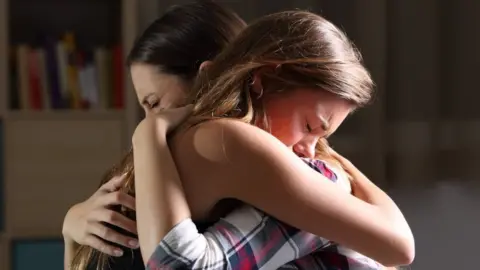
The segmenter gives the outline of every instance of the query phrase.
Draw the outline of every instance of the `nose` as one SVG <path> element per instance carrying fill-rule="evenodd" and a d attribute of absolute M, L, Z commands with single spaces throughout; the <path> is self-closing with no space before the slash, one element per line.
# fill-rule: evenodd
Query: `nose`
<path fill-rule="evenodd" d="M 299 142 L 293 146 L 293 149 L 294 153 L 300 157 L 304 158 L 308 158 L 312 159 L 315 158 L 315 149 L 317 141 L 318 140 L 311 140 L 307 141 L 303 141 Z"/>

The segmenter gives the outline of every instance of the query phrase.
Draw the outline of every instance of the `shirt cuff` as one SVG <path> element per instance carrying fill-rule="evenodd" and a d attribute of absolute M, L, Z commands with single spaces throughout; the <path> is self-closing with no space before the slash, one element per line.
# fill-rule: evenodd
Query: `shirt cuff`
<path fill-rule="evenodd" d="M 196 226 L 190 218 L 188 218 L 179 223 L 172 228 L 165 236 L 162 240 L 161 243 L 167 244 L 170 247 L 175 250 L 175 249 L 180 247 L 198 238 L 199 234 L 198 230 Z"/>

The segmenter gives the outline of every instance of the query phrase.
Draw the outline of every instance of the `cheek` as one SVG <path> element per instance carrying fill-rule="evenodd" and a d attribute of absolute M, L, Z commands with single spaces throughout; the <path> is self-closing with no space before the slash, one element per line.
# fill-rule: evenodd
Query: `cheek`
<path fill-rule="evenodd" d="M 171 91 L 166 91 L 161 97 L 160 101 L 160 105 L 159 107 L 163 109 L 175 108 L 184 105 L 186 98 L 186 90 L 183 88 L 179 87 L 175 87 L 170 90 Z"/>
<path fill-rule="evenodd" d="M 305 135 L 305 131 L 303 127 L 304 120 L 301 119 L 300 114 L 295 113 L 290 106 L 266 106 L 267 115 L 269 127 L 269 132 L 283 143 L 288 146 L 292 146 L 302 139 Z"/>

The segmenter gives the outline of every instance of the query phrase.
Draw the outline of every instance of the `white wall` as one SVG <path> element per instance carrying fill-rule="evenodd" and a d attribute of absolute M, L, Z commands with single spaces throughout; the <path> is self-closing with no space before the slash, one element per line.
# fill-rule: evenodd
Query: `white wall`
<path fill-rule="evenodd" d="M 412 268 L 423 270 L 456 270 L 479 269 L 477 253 L 479 249 L 480 237 L 480 185 L 473 183 L 452 182 L 441 184 L 430 190 L 415 191 L 411 190 L 397 190 L 390 193 L 403 211 L 414 233 L 416 241 L 416 258 Z"/>

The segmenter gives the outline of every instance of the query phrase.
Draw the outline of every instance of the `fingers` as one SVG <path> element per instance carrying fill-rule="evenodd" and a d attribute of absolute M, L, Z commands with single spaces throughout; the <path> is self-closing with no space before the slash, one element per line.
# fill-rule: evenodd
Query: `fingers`
<path fill-rule="evenodd" d="M 112 229 L 98 222 L 90 223 L 90 232 L 94 235 L 101 239 L 98 240 L 105 240 L 109 242 L 113 243 L 129 248 L 134 249 L 138 248 L 138 240 L 127 236 Z M 109 245 L 106 242 L 105 245 Z M 107 251 L 111 253 L 111 250 Z"/>
<path fill-rule="evenodd" d="M 101 190 L 108 192 L 112 192 L 117 190 L 122 187 L 126 179 L 126 174 L 123 175 L 114 177 L 106 183 L 100 187 L 100 191 Z"/>
<path fill-rule="evenodd" d="M 121 191 L 116 191 L 114 192 L 108 193 L 101 197 L 100 201 L 103 206 L 120 205 L 124 206 L 132 210 L 135 210 L 135 198 Z"/>
<path fill-rule="evenodd" d="M 114 211 L 107 209 L 101 209 L 99 210 L 94 212 L 92 218 L 95 221 L 99 222 L 103 222 L 116 226 L 134 234 L 137 234 L 136 222 L 130 219 L 124 215 L 115 211 Z M 99 235 L 99 237 L 104 237 L 100 235 Z"/>
<path fill-rule="evenodd" d="M 94 235 L 88 235 L 85 240 L 85 244 L 103 253 L 110 255 L 110 256 L 119 257 L 123 255 L 123 251 L 119 248 L 112 245 L 107 244 L 107 243 Z"/>

